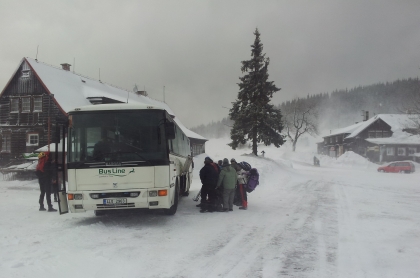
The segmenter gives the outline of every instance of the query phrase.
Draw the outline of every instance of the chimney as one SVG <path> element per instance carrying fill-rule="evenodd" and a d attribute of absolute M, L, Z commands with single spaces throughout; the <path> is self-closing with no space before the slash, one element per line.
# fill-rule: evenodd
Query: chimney
<path fill-rule="evenodd" d="M 70 71 L 70 67 L 71 65 L 67 63 L 62 63 L 64 64 L 61 64 L 63 70 Z"/>
<path fill-rule="evenodd" d="M 134 92 L 138 95 L 148 96 L 148 95 L 146 91 L 136 91 L 138 92 Z"/>
<path fill-rule="evenodd" d="M 365 120 L 366 122 L 369 118 L 369 111 L 365 111 Z"/>

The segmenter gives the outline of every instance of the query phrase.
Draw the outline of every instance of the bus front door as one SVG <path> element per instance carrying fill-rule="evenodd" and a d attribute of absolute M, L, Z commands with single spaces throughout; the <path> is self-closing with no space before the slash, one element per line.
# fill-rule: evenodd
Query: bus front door
<path fill-rule="evenodd" d="M 68 205 L 66 189 L 66 129 L 66 125 L 58 125 L 57 123 L 56 130 L 57 139 L 55 145 L 55 157 L 56 175 L 55 179 L 57 184 L 57 198 L 59 210 L 59 215 L 64 214 L 69 212 Z M 61 148 L 61 160 L 59 164 L 59 158 L 58 154 L 60 153 Z M 60 142 L 61 144 L 57 143 Z"/>

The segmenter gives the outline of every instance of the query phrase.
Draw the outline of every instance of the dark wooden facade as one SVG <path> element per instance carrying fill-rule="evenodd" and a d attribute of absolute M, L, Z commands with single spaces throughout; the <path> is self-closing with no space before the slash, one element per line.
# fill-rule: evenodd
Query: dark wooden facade
<path fill-rule="evenodd" d="M 382 144 L 380 145 L 369 142 L 365 139 L 383 138 L 387 138 L 391 137 L 393 133 L 390 126 L 380 118 L 379 118 L 354 136 L 350 138 L 347 137 L 352 133 L 341 133 L 323 137 L 324 141 L 318 144 L 318 153 L 328 155 L 334 157 L 338 157 L 347 151 L 352 151 L 374 162 L 385 162 L 403 160 L 415 160 L 413 154 L 413 153 L 420 152 L 420 148 L 418 145 L 396 144 Z"/>
<path fill-rule="evenodd" d="M 4 164 L 13 158 L 20 158 L 23 153 L 29 153 L 40 147 L 57 140 L 55 133 L 55 125 L 66 121 L 67 117 L 66 113 L 61 110 L 57 104 L 54 98 L 43 85 L 27 62 L 24 59 L 21 65 L 5 87 L 0 96 L 0 163 Z"/>
<path fill-rule="evenodd" d="M 202 153 L 205 153 L 205 142 L 208 140 L 203 140 L 194 138 L 190 138 L 190 143 L 192 150 L 193 156 L 196 156 Z"/>

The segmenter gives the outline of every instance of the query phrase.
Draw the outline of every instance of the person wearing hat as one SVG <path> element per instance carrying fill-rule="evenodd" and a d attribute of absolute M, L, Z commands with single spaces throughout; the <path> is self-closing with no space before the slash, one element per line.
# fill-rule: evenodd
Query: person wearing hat
<path fill-rule="evenodd" d="M 213 161 L 210 157 L 206 157 L 204 161 L 204 166 L 199 173 L 202 184 L 201 195 L 201 202 L 200 206 L 201 208 L 200 212 L 207 212 L 205 211 L 213 212 L 214 208 L 215 194 L 216 194 L 215 189 L 218 177 L 218 173 L 214 165 Z"/>
<path fill-rule="evenodd" d="M 222 169 L 223 161 L 222 160 L 218 160 L 219 174 L 221 170 Z"/>
<path fill-rule="evenodd" d="M 44 202 L 44 195 L 47 201 L 48 207 L 48 211 L 51 212 L 58 211 L 53 208 L 51 201 L 51 193 L 52 171 L 52 167 L 50 157 L 50 152 L 40 152 L 38 155 L 38 163 L 36 169 L 36 174 L 38 178 L 41 194 L 40 192 L 39 204 L 40 206 L 39 211 L 45 211 Z"/>
<path fill-rule="evenodd" d="M 222 166 L 222 170 L 220 173 L 217 184 L 216 189 L 220 187 L 223 187 L 223 208 L 224 209 L 220 210 L 224 212 L 233 211 L 233 202 L 237 177 L 235 169 L 229 164 L 229 160 L 225 157 L 223 160 Z"/>
<path fill-rule="evenodd" d="M 239 164 L 238 164 L 234 158 L 233 157 L 230 161 L 232 166 L 235 170 L 235 171 L 239 172 L 238 171 L 242 170 L 242 169 Z"/>

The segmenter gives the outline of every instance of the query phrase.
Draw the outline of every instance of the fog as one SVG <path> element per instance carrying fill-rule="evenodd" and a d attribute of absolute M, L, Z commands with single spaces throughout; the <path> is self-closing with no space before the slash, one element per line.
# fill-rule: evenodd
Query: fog
<path fill-rule="evenodd" d="M 72 64 L 71 71 L 131 90 L 136 84 L 139 89 L 145 89 L 152 98 L 166 101 L 185 125 L 191 127 L 223 119 L 237 96 L 241 62 L 250 58 L 255 28 L 259 29 L 266 56 L 270 58 L 269 79 L 282 89 L 273 97 L 273 103 L 278 104 L 283 101 L 318 93 L 419 76 L 420 24 L 420 3 L 416 1 L 325 1 L 159 1 L 101 1 L 97 0 L 87 1 L 18 1 L 0 0 L 0 88 L 4 88 L 23 57 L 30 57 L 55 66 L 65 63 Z"/>

